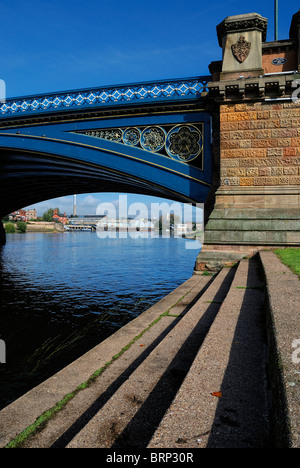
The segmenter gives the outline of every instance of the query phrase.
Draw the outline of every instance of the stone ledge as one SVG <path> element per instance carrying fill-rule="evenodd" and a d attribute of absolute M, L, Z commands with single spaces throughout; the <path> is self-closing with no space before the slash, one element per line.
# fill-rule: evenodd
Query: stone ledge
<path fill-rule="evenodd" d="M 293 74 L 289 73 L 282 75 L 251 77 L 248 78 L 249 74 L 247 71 L 241 72 L 235 76 L 228 80 L 212 82 L 208 83 L 209 92 L 208 96 L 218 102 L 223 102 L 227 100 L 244 100 L 248 98 L 250 100 L 256 99 L 277 98 L 281 98 L 285 97 L 290 100 L 292 94 L 295 89 L 292 86 L 293 81 L 300 78 L 298 71 L 295 71 Z"/>
<path fill-rule="evenodd" d="M 292 360 L 293 349 L 292 344 L 294 339 L 300 339 L 299 312 L 300 290 L 300 282 L 297 276 L 277 258 L 273 252 L 260 251 L 259 254 L 266 282 L 266 305 L 268 316 L 269 346 L 269 369 L 272 385 L 272 398 L 273 408 L 272 415 L 276 441 L 278 447 L 300 448 L 299 394 L 300 383 L 299 370 L 299 365 L 294 364 Z"/>
<path fill-rule="evenodd" d="M 246 208 L 237 210 L 233 208 L 215 208 L 210 216 L 210 219 L 230 219 L 237 220 L 242 219 L 261 220 L 274 220 L 272 219 L 281 220 L 300 220 L 300 211 L 297 209 L 275 209 L 271 210 L 267 209 L 258 209 Z"/>
<path fill-rule="evenodd" d="M 300 246 L 300 231 L 265 231 L 261 230 L 245 231 L 227 230 L 229 231 L 217 230 L 209 230 L 205 232 L 205 244 L 223 244 L 224 246 L 229 245 L 249 245 L 258 246 L 263 245 L 275 247 Z"/>

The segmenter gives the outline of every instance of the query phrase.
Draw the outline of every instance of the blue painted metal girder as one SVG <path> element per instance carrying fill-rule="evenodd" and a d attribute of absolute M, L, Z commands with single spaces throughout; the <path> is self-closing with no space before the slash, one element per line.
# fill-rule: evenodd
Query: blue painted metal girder
<path fill-rule="evenodd" d="M 207 83 L 212 80 L 210 76 L 201 76 L 203 77 L 182 78 L 156 81 L 135 83 L 109 86 L 104 86 L 97 88 L 89 88 L 37 95 L 33 95 L 8 99 L 0 107 L 0 119 L 12 118 L 12 117 L 66 112 L 91 109 L 92 110 L 113 107 L 132 106 L 144 104 L 167 103 L 182 101 L 194 101 L 199 99 L 202 92 L 207 90 Z"/>
<path fill-rule="evenodd" d="M 124 113 L 123 116 L 97 117 L 93 113 L 86 117 L 74 114 L 74 119 L 68 115 L 57 123 L 46 119 L 43 123 L 24 121 L 15 121 L 11 115 L 11 124 L 0 127 L 0 195 L 1 201 L 0 212 L 1 216 L 19 208 L 51 198 L 69 194 L 107 191 L 116 192 L 132 192 L 158 196 L 184 202 L 201 203 L 205 201 L 210 190 L 212 177 L 210 116 L 204 112 L 189 111 L 173 112 L 169 110 L 162 113 Z M 92 136 L 90 131 L 94 129 L 128 128 L 153 126 L 159 128 L 178 126 L 200 126 L 202 129 L 203 153 L 193 161 L 188 162 L 170 157 L 165 153 L 148 151 L 139 147 Z M 193 100 L 197 95 L 191 95 Z"/>

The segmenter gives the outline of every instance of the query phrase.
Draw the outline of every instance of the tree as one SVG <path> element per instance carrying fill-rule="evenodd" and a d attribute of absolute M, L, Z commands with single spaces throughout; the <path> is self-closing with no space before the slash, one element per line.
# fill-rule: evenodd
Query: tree
<path fill-rule="evenodd" d="M 6 233 L 15 233 L 16 231 L 16 227 L 14 223 L 9 223 L 11 222 L 5 224 L 5 229 Z"/>
<path fill-rule="evenodd" d="M 17 227 L 18 231 L 22 232 L 20 233 L 25 233 L 27 229 L 27 224 L 24 222 L 21 221 L 17 222 Z"/>
<path fill-rule="evenodd" d="M 42 221 L 48 222 L 52 222 L 53 220 L 53 215 L 54 209 L 51 208 L 49 209 L 44 213 L 42 219 L 44 220 Z M 59 209 L 57 207 L 57 209 L 59 213 Z"/>

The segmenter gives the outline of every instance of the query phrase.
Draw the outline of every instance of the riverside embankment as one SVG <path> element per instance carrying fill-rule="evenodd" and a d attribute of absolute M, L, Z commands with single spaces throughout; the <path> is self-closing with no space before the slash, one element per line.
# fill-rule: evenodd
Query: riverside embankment
<path fill-rule="evenodd" d="M 59 223 L 51 222 L 31 222 L 27 224 L 27 232 L 64 232 L 65 230 L 63 225 Z"/>
<path fill-rule="evenodd" d="M 300 447 L 299 420 L 299 389 L 300 381 L 299 364 L 293 357 L 293 343 L 300 338 L 299 313 L 300 283 L 298 277 L 282 264 L 273 252 L 261 252 L 252 258 L 243 260 L 231 268 L 224 268 L 215 276 L 194 275 L 170 294 L 77 360 L 5 408 L 0 413 L 0 447 L 49 448 L 202 448 L 206 447 L 255 448 Z"/>

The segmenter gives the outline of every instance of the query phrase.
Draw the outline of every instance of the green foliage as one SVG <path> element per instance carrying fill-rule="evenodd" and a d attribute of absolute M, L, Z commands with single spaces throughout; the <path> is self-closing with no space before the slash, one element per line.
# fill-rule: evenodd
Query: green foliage
<path fill-rule="evenodd" d="M 42 221 L 47 222 L 53 222 L 53 217 L 54 209 L 51 208 L 49 209 L 43 214 Z M 55 208 L 58 212 L 58 213 L 60 212 L 59 208 Z"/>
<path fill-rule="evenodd" d="M 26 232 L 27 228 L 27 224 L 24 222 L 20 221 L 18 222 L 17 223 L 17 228 L 19 232 L 24 233 Z"/>
<path fill-rule="evenodd" d="M 53 220 L 53 212 L 54 210 L 50 208 L 51 209 L 49 209 L 44 213 L 42 219 L 44 220 L 42 221 L 48 222 L 52 222 Z"/>
<path fill-rule="evenodd" d="M 300 249 L 298 248 L 287 248 L 283 249 L 276 249 L 275 252 L 282 262 L 283 263 L 287 266 L 295 273 L 299 276 L 299 280 L 300 278 Z"/>
<path fill-rule="evenodd" d="M 15 233 L 16 231 L 16 227 L 14 223 L 9 222 L 4 225 L 6 233 Z"/>

